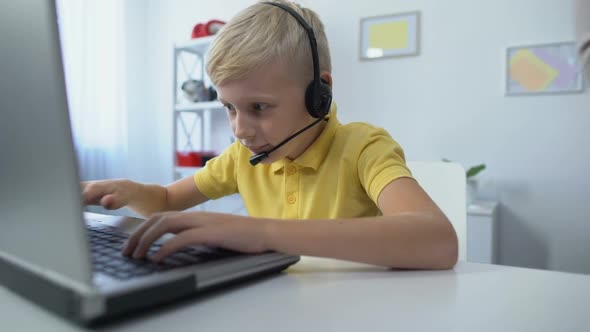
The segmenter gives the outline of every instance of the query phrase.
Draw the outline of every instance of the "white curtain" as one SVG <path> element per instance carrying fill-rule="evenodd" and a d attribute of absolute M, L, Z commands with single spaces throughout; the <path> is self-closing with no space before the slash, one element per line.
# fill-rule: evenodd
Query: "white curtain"
<path fill-rule="evenodd" d="M 57 5 L 70 113 L 77 152 L 80 165 L 81 179 L 86 180 L 126 177 L 127 149 L 127 136 L 125 54 L 125 38 L 124 1 L 116 0 L 58 0 Z"/>

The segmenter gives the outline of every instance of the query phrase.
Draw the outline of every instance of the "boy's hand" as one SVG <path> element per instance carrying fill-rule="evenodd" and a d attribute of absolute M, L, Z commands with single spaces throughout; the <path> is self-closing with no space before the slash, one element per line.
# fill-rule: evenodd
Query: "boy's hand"
<path fill-rule="evenodd" d="M 226 214 L 203 212 L 169 212 L 156 214 L 146 221 L 131 235 L 123 249 L 123 255 L 131 255 L 135 258 L 144 258 L 153 243 L 166 233 L 178 234 L 166 242 L 150 259 L 160 261 L 174 252 L 190 245 L 203 245 L 223 248 L 248 253 L 260 253 L 268 250 L 266 238 L 268 221 Z"/>
<path fill-rule="evenodd" d="M 107 209 L 118 209 L 128 205 L 135 192 L 137 183 L 127 180 L 103 180 L 101 181 L 93 181 L 81 182 L 81 186 L 84 204 L 91 205 L 100 205 Z"/>

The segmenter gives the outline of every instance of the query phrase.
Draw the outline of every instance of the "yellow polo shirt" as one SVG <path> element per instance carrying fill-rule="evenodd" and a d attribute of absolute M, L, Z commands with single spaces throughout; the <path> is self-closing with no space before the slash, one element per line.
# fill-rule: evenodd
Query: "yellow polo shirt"
<path fill-rule="evenodd" d="M 250 216 L 257 217 L 289 219 L 326 219 L 376 216 L 381 214 L 377 202 L 380 193 L 387 184 L 400 177 L 411 177 L 411 173 L 405 164 L 404 152 L 398 143 L 383 129 L 364 123 L 354 123 L 343 125 L 336 119 L 336 107 L 333 103 L 328 122 L 321 134 L 303 154 L 293 161 L 286 158 L 268 165 L 263 163 L 252 167 L 248 160 L 253 154 L 238 141 L 229 146 L 222 154 L 208 161 L 204 168 L 194 174 L 194 180 L 199 190 L 211 200 L 235 193 L 240 194 Z"/>

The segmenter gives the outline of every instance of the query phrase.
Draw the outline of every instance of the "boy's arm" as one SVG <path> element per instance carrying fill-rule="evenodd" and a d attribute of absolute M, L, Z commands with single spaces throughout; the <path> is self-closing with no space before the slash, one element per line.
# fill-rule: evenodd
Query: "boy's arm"
<path fill-rule="evenodd" d="M 408 178 L 400 178 L 389 183 L 380 194 L 378 202 L 383 216 L 366 218 L 300 221 L 301 220 L 288 220 L 268 223 L 268 245 L 270 249 L 285 253 L 326 257 L 349 260 L 377 265 L 399 268 L 438 269 L 447 269 L 453 267 L 457 261 L 458 247 L 456 234 L 449 220 L 418 184 L 415 180 Z"/>
<path fill-rule="evenodd" d="M 145 217 L 148 217 L 157 212 L 173 211 L 180 211 L 207 201 L 208 199 L 197 187 L 192 176 L 184 178 L 164 187 L 159 185 L 138 183 L 128 180 L 111 180 L 82 182 L 82 191 L 84 198 L 86 204 L 100 205 L 108 209 L 118 209 L 126 206 L 135 212 Z"/>
<path fill-rule="evenodd" d="M 457 260 L 458 247 L 455 231 L 446 217 L 415 180 L 408 178 L 400 178 L 388 184 L 381 192 L 378 202 L 384 215 L 379 217 L 325 220 L 283 220 L 256 218 L 204 212 L 198 212 L 167 214 L 156 214 L 140 226 L 129 239 L 123 253 L 138 258 L 145 257 L 152 243 L 166 233 L 174 233 L 178 235 L 165 243 L 153 259 L 160 260 L 175 251 L 189 245 L 202 244 L 247 252 L 261 252 L 272 250 L 289 254 L 317 256 L 348 260 L 396 268 L 431 269 L 447 269 L 453 267 Z"/>
<path fill-rule="evenodd" d="M 159 185 L 146 184 L 142 184 L 135 199 L 131 200 L 128 207 L 143 216 L 147 217 L 159 212 L 174 211 L 181 211 L 208 201 L 209 199 L 198 189 L 192 176 L 189 176 L 163 187 Z"/>

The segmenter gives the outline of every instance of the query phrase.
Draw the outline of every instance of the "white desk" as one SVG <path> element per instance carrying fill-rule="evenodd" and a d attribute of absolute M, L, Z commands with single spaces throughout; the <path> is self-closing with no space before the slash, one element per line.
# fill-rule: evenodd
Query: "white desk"
<path fill-rule="evenodd" d="M 452 271 L 389 271 L 371 266 L 333 260 L 304 257 L 300 263 L 275 276 L 209 294 L 159 309 L 97 329 L 103 331 L 183 331 L 298 331 L 486 331 L 590 331 L 590 276 L 474 263 L 459 263 Z M 60 332 L 85 330 L 48 313 L 0 286 L 0 331 L 29 331 Z"/>

